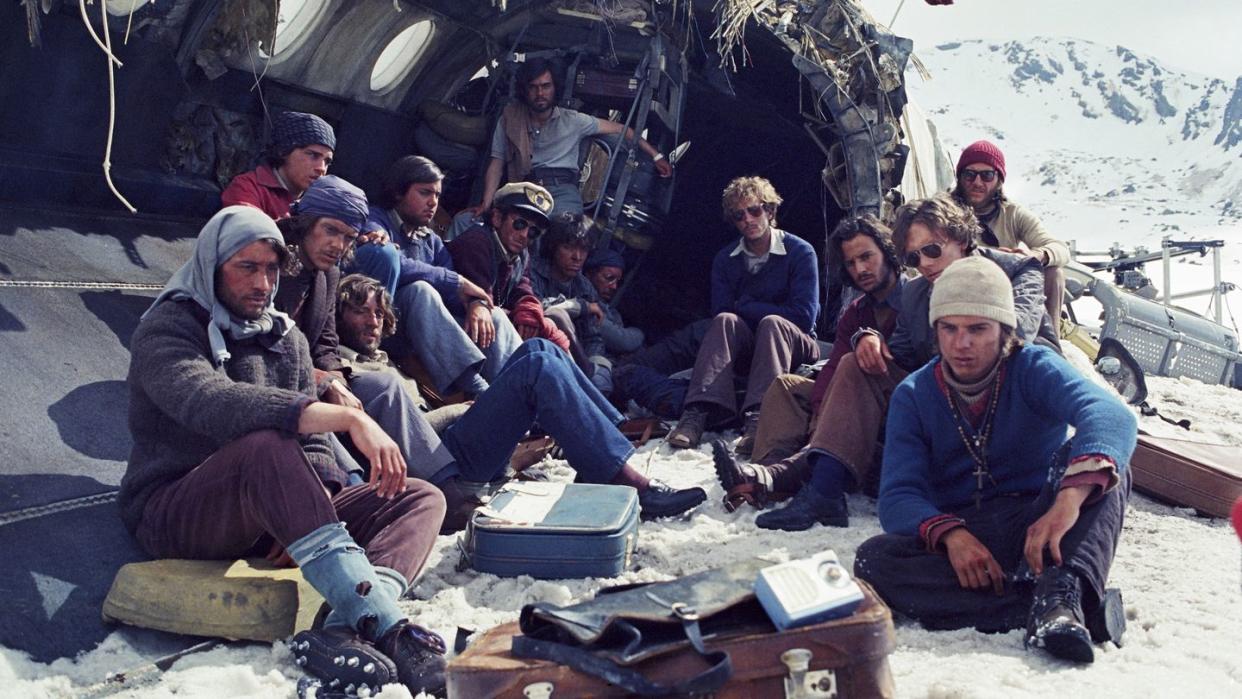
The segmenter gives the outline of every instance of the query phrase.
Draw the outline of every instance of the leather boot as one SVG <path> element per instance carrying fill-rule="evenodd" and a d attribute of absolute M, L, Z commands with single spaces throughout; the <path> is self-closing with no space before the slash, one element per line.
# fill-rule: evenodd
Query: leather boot
<path fill-rule="evenodd" d="M 474 510 L 483 503 L 475 494 L 462 486 L 459 478 L 453 477 L 443 482 L 440 486 L 446 502 L 446 513 L 440 531 L 441 535 L 451 534 L 464 530 Z"/>
<path fill-rule="evenodd" d="M 666 437 L 666 442 L 674 448 L 690 448 L 698 446 L 706 429 L 706 425 L 708 418 L 708 410 L 697 406 L 687 406 L 676 426 Z"/>
<path fill-rule="evenodd" d="M 807 483 L 783 508 L 763 513 L 756 518 L 755 522 L 760 528 L 790 531 L 802 531 L 810 528 L 817 523 L 835 527 L 849 527 L 848 510 L 844 495 L 837 498 L 825 497 Z"/>
<path fill-rule="evenodd" d="M 364 686 L 377 692 L 384 685 L 398 680 L 398 671 L 391 659 L 347 627 L 329 627 L 298 632 L 289 643 L 296 664 L 322 682 L 322 686 L 328 689 L 353 692 Z"/>
<path fill-rule="evenodd" d="M 753 452 L 759 424 L 759 409 L 753 409 L 744 413 L 743 418 L 743 423 L 742 434 L 735 446 L 735 451 L 738 455 L 749 458 Z"/>
<path fill-rule="evenodd" d="M 640 519 L 644 521 L 679 515 L 697 506 L 706 499 L 706 494 L 703 489 L 696 487 L 677 490 L 659 481 L 651 480 L 647 488 L 639 493 Z"/>
<path fill-rule="evenodd" d="M 1054 657 L 1085 664 L 1093 662 L 1094 654 L 1091 636 L 1084 624 L 1084 618 L 1081 603 L 1081 581 L 1077 574 L 1068 568 L 1053 566 L 1045 569 L 1036 581 L 1033 602 L 1028 619 L 1025 645 L 1043 648 Z"/>
<path fill-rule="evenodd" d="M 387 631 L 376 643 L 377 648 L 391 658 L 396 667 L 400 681 L 415 696 L 424 692 L 440 697 L 445 696 L 445 659 L 446 645 L 440 636 L 407 620 L 402 620 Z"/>

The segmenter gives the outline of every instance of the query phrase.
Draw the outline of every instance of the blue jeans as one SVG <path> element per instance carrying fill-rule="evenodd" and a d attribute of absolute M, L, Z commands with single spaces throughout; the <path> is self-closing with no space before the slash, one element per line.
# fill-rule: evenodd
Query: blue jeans
<path fill-rule="evenodd" d="M 395 298 L 401 269 L 401 254 L 397 247 L 391 243 L 383 245 L 369 243 L 356 246 L 353 261 L 344 269 L 348 273 L 359 273 L 378 281 L 386 288 L 390 296 Z"/>
<path fill-rule="evenodd" d="M 535 423 L 557 440 L 570 464 L 586 483 L 609 483 L 634 452 L 632 445 L 615 427 L 623 418 L 566 354 L 549 341 L 536 338 L 524 343 L 469 410 L 443 433 L 443 441 L 457 463 L 432 477 L 431 481 L 437 483 L 455 475 L 471 481 L 487 482 L 501 478 L 517 444 Z"/>
<path fill-rule="evenodd" d="M 401 287 L 394 298 L 399 317 L 398 332 L 389 346 L 395 345 L 395 354 L 413 354 L 431 377 L 434 389 L 441 394 L 449 393 L 456 382 L 469 372 L 476 372 L 490 383 L 521 343 L 521 339 L 503 310 L 493 308 L 492 317 L 497 332 L 489 348 L 481 349 L 469 338 L 458 319 L 449 311 L 440 295 L 430 283 L 419 281 Z"/>

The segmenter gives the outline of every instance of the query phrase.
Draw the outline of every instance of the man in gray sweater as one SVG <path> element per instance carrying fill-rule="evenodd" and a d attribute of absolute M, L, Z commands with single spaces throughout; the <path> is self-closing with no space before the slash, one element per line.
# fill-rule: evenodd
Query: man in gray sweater
<path fill-rule="evenodd" d="M 237 205 L 218 212 L 199 233 L 192 258 L 175 273 L 135 330 L 128 379 L 133 447 L 118 499 L 126 525 L 149 555 L 165 558 L 229 559 L 249 555 L 290 558 L 332 607 L 323 629 L 301 633 L 292 640 L 297 663 L 330 684 L 376 687 L 398 679 L 414 693 L 443 691 L 444 640 L 409 621 L 397 602 L 425 563 L 444 515 L 445 501 L 435 486 L 408 477 L 399 447 L 361 410 L 316 400 L 307 340 L 290 319 L 272 306 L 281 267 L 288 255 L 276 224 L 258 209 Z M 323 433 L 345 431 L 371 464 L 371 482 L 346 488 L 346 475 L 337 464 Z"/>

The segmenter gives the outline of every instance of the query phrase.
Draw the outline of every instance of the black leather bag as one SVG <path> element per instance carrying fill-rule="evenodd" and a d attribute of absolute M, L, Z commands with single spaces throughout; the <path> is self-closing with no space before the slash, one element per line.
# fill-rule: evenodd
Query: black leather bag
<path fill-rule="evenodd" d="M 708 651 L 703 640 L 722 635 L 776 630 L 751 591 L 759 569 L 770 564 L 760 561 L 748 561 L 670 581 L 603 590 L 592 600 L 566 607 L 538 603 L 522 608 L 519 624 L 524 635 L 514 637 L 511 651 L 517 657 L 549 660 L 601 678 L 639 696 L 661 696 L 711 693 L 721 687 L 732 677 L 732 665 L 727 651 Z M 669 685 L 651 681 L 632 666 L 657 656 L 691 649 L 705 661 L 709 668 L 692 677 Z"/>

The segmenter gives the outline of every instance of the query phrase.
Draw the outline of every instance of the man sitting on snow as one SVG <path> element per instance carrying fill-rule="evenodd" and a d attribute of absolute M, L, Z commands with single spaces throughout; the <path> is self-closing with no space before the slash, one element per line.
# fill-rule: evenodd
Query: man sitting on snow
<path fill-rule="evenodd" d="M 1026 625 L 1026 644 L 1041 647 L 1056 657 L 1087 664 L 1093 660 L 1093 641 L 1119 640 L 1125 624 L 1119 591 L 1104 588 L 1122 527 L 1131 478 L 1128 463 L 1136 443 L 1137 419 L 1117 397 L 1090 380 L 1047 347 L 1024 344 L 1015 333 L 1017 323 L 1010 281 L 998 266 L 976 256 L 951 263 L 933 287 L 929 314 L 941 356 L 907 377 L 894 392 L 889 409 L 878 510 L 885 534 L 865 541 L 856 552 L 855 573 L 870 582 L 893 609 L 933 629 L 976 628 L 985 632 L 1001 632 Z M 1067 428 L 1075 427 L 1074 436 L 1066 442 Z"/>

